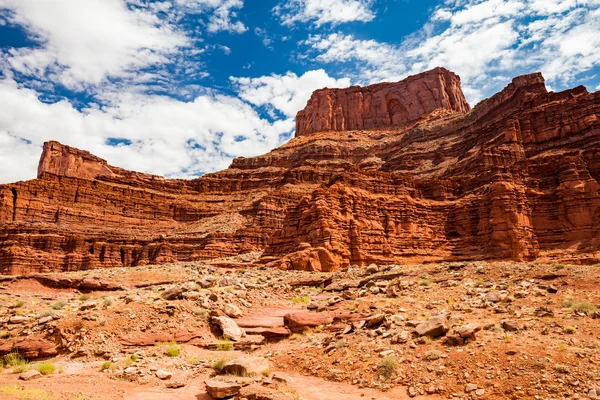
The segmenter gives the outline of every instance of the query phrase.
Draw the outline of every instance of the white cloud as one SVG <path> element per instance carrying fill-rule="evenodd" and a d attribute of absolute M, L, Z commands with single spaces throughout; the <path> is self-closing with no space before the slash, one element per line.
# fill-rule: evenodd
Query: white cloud
<path fill-rule="evenodd" d="M 207 25 L 208 31 L 212 33 L 223 31 L 228 31 L 234 33 L 244 33 L 248 28 L 240 21 L 234 21 L 238 16 L 236 10 L 243 8 L 244 4 L 244 0 L 175 0 L 175 10 L 180 9 L 187 13 L 194 13 L 199 14 L 207 12 L 211 14 Z M 167 0 L 164 4 L 171 5 Z M 181 18 L 181 13 L 176 15 Z"/>
<path fill-rule="evenodd" d="M 45 0 L 41 2 L 36 0 L 0 0 L 0 10 L 8 11 L 8 17 L 11 22 L 23 26 L 29 34 L 42 44 L 42 48 L 24 48 L 11 50 L 7 61 L 13 69 L 27 75 L 56 77 L 68 88 L 77 88 L 83 84 L 98 84 L 108 77 L 128 77 L 135 71 L 150 66 L 169 62 L 168 56 L 173 54 L 178 48 L 189 45 L 188 39 L 172 26 L 160 20 L 152 13 L 139 9 L 130 9 L 122 0 Z"/>
<path fill-rule="evenodd" d="M 559 82 L 564 85 L 574 80 L 576 75 L 600 64 L 600 0 L 450 0 L 435 10 L 430 20 L 421 31 L 407 38 L 400 44 L 383 43 L 372 40 L 360 40 L 351 35 L 334 34 L 310 36 L 303 44 L 310 48 L 309 53 L 316 60 L 325 63 L 351 63 L 354 67 L 355 79 L 361 79 L 364 84 L 387 80 L 394 80 L 438 66 L 443 66 L 461 75 L 466 96 L 473 104 L 504 86 L 508 82 L 494 78 L 500 76 L 509 77 L 541 69 L 550 83 Z"/>
<path fill-rule="evenodd" d="M 348 78 L 336 79 L 329 76 L 324 70 L 320 70 L 308 71 L 300 77 L 290 71 L 285 75 L 274 75 L 255 78 L 230 78 L 236 87 L 240 97 L 249 103 L 259 107 L 266 106 L 269 111 L 277 110 L 289 118 L 293 118 L 299 110 L 304 108 L 311 95 L 314 90 L 326 87 L 345 87 L 350 86 L 350 81 Z"/>
<path fill-rule="evenodd" d="M 44 141 L 55 140 L 86 150 L 105 158 L 114 165 L 155 174 L 177 177 L 191 177 L 203 172 L 210 172 L 226 168 L 234 156 L 251 156 L 265 152 L 281 143 L 284 136 L 294 129 L 293 119 L 284 119 L 273 122 L 262 119 L 250 105 L 234 97 L 211 93 L 199 96 L 189 102 L 178 101 L 167 97 L 125 93 L 114 99 L 111 107 L 91 107 L 78 112 L 67 100 L 49 105 L 40 101 L 35 91 L 21 87 L 11 79 L 0 80 L 0 182 L 35 178 L 35 167 Z M 121 138 L 132 142 L 130 146 L 110 146 L 105 143 L 110 138 Z"/>
<path fill-rule="evenodd" d="M 334 26 L 344 23 L 356 21 L 365 22 L 373 20 L 375 15 L 371 8 L 374 0 L 288 0 L 276 6 L 273 10 L 276 16 L 278 16 L 284 25 L 293 25 L 298 22 L 306 23 L 311 21 L 318 27 L 327 24 Z"/>

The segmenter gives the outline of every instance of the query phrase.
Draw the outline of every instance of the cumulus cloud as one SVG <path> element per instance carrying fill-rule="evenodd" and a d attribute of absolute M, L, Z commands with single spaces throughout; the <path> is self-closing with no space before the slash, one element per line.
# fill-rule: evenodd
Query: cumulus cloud
<path fill-rule="evenodd" d="M 181 101 L 169 97 L 140 93 L 136 90 L 105 93 L 107 106 L 91 105 L 81 110 L 76 109 L 69 101 L 63 100 L 53 103 L 41 102 L 39 92 L 19 85 L 14 79 L 0 80 L 0 183 L 33 178 L 43 142 L 53 140 L 90 151 L 121 167 L 169 177 L 189 178 L 226 168 L 234 157 L 262 154 L 283 143 L 293 130 L 295 113 L 305 106 L 313 90 L 326 86 L 333 87 L 349 86 L 349 79 L 334 79 L 322 70 L 305 72 L 301 77 L 291 73 L 253 78 L 230 78 L 239 96 L 226 95 L 205 88 L 204 93 L 189 101 Z M 267 119 L 254 107 L 263 107 L 270 111 L 271 118 Z"/>
<path fill-rule="evenodd" d="M 276 6 L 273 10 L 274 14 L 280 18 L 282 24 L 290 26 L 299 22 L 304 23 L 313 22 L 316 28 L 329 23 L 332 26 L 355 21 L 366 22 L 373 20 L 375 15 L 371 8 L 373 4 L 373 0 L 288 0 Z"/>
<path fill-rule="evenodd" d="M 36 164 L 44 141 L 54 140 L 90 151 L 121 167 L 172 177 L 189 177 L 226 168 L 234 156 L 251 156 L 265 152 L 281 143 L 283 137 L 294 129 L 293 120 L 287 119 L 271 122 L 263 118 L 248 104 L 236 97 L 213 93 L 202 95 L 189 102 L 183 102 L 167 97 L 129 93 L 114 101 L 116 105 L 108 107 L 90 107 L 80 111 L 76 109 L 67 101 L 47 104 L 39 100 L 39 93 L 19 86 L 13 79 L 0 80 L 0 182 L 34 178 Z M 129 145 L 114 145 L 125 142 Z"/>
<path fill-rule="evenodd" d="M 168 62 L 168 56 L 173 54 L 178 48 L 188 45 L 188 39 L 171 25 L 161 22 L 153 13 L 139 9 L 131 10 L 122 0 L 46 0 L 42 2 L 34 0 L 0 0 L 0 11 L 3 10 L 10 22 L 22 26 L 41 46 L 33 48 L 11 49 L 8 53 L 8 64 L 17 72 L 39 78 L 56 78 L 67 87 L 76 88 L 83 84 L 98 84 L 108 77 L 128 77 L 135 71 L 154 65 Z"/>
<path fill-rule="evenodd" d="M 578 74 L 600 64 L 600 0 L 448 0 L 434 11 L 430 20 L 421 31 L 407 38 L 399 45 L 359 39 L 351 35 L 339 33 L 313 35 L 303 42 L 318 62 L 350 64 L 349 70 L 353 70 L 355 78 L 363 83 L 371 83 L 386 80 L 396 80 L 438 66 L 445 66 L 462 76 L 464 88 L 469 100 L 474 103 L 491 94 L 507 82 L 503 77 L 540 70 L 551 84 L 559 83 L 565 85 L 573 81 Z"/>
<path fill-rule="evenodd" d="M 329 76 L 324 70 L 320 70 L 308 71 L 300 77 L 290 71 L 284 75 L 274 75 L 255 78 L 229 78 L 234 84 L 241 98 L 249 103 L 259 107 L 266 107 L 268 111 L 276 110 L 283 114 L 286 118 L 293 118 L 299 110 L 304 108 L 311 95 L 314 90 L 326 87 L 346 87 L 350 85 L 350 81 L 348 78 L 336 79 Z M 275 113 L 271 113 L 272 117 L 276 117 Z"/>

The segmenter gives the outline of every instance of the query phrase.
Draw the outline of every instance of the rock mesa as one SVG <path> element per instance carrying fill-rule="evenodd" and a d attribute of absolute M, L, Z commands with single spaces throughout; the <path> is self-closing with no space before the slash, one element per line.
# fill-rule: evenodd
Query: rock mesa
<path fill-rule="evenodd" d="M 219 258 L 248 253 L 261 254 L 259 262 L 275 268 L 332 271 L 351 264 L 392 263 L 487 259 L 533 260 L 537 258 L 575 262 L 600 262 L 600 95 L 579 87 L 558 93 L 547 91 L 541 73 L 517 77 L 504 90 L 470 109 L 462 93 L 459 77 L 441 67 L 396 83 L 316 91 L 304 110 L 298 114 L 296 137 L 277 149 L 259 157 L 235 159 L 229 169 L 192 180 L 171 180 L 118 168 L 87 152 L 53 142 L 45 143 L 36 180 L 0 185 L 0 272 L 13 274 L 47 272 Z"/>

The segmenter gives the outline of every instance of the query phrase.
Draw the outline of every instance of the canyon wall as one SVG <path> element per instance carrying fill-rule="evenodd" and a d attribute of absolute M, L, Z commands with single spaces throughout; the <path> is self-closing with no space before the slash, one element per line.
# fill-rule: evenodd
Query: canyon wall
<path fill-rule="evenodd" d="M 600 263 L 600 95 L 579 87 L 559 93 L 547 92 L 541 73 L 518 77 L 501 92 L 469 110 L 456 75 L 440 68 L 401 81 L 360 88 L 318 90 L 299 115 L 297 136 L 291 141 L 263 156 L 235 159 L 229 169 L 193 180 L 173 180 L 120 169 L 87 152 L 52 142 L 45 143 L 36 180 L 0 186 L 0 272 L 13 274 L 57 270 L 71 270 L 221 258 L 247 253 L 263 254 L 257 263 L 284 269 L 335 270 L 350 264 L 425 262 L 447 260 L 503 259 Z"/>

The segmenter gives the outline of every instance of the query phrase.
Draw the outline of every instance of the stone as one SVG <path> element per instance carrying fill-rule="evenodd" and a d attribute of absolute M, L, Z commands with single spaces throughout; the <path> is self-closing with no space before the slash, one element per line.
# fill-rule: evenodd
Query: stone
<path fill-rule="evenodd" d="M 415 327 L 415 331 L 418 336 L 428 336 L 433 338 L 444 335 L 448 332 L 449 328 L 447 325 L 446 317 L 441 315 L 432 317 L 427 321 L 421 323 Z"/>
<path fill-rule="evenodd" d="M 213 379 L 205 380 L 206 391 L 215 399 L 222 399 L 235 396 L 240 392 L 242 386 L 234 382 L 226 382 L 218 380 Z"/>
<path fill-rule="evenodd" d="M 9 322 L 11 324 L 22 324 L 28 322 L 29 318 L 25 316 L 15 315 L 17 316 L 14 316 L 10 317 Z"/>
<path fill-rule="evenodd" d="M 475 391 L 478 389 L 478 385 L 476 384 L 470 383 L 468 384 L 467 384 L 465 388 L 465 392 L 468 393 Z"/>
<path fill-rule="evenodd" d="M 289 313 L 284 316 L 284 325 L 292 332 L 301 332 L 309 328 L 313 328 L 318 326 L 325 325 L 333 323 L 333 318 L 330 314 L 324 313 L 300 312 L 295 313 Z"/>
<path fill-rule="evenodd" d="M 407 391 L 410 398 L 415 397 L 420 393 L 416 387 L 412 386 L 410 386 Z"/>
<path fill-rule="evenodd" d="M 170 381 L 172 382 L 167 382 L 165 386 L 168 388 L 175 389 L 180 388 L 185 386 L 185 383 L 181 381 Z"/>
<path fill-rule="evenodd" d="M 97 304 L 95 301 L 87 301 L 80 305 L 79 309 L 83 311 L 91 309 L 96 308 Z"/>
<path fill-rule="evenodd" d="M 224 364 L 223 371 L 224 373 L 244 377 L 261 376 L 269 371 L 269 362 L 265 358 L 249 356 L 244 356 L 227 362 Z"/>
<path fill-rule="evenodd" d="M 55 341 L 54 343 L 52 336 L 48 336 L 41 334 L 34 334 L 21 338 L 14 342 L 10 341 L 0 341 L 0 357 L 15 351 L 22 355 L 24 358 L 31 359 L 44 358 L 56 356 L 61 348 Z"/>
<path fill-rule="evenodd" d="M 171 378 L 173 375 L 173 373 L 159 369 L 155 373 L 156 377 L 162 380 L 166 380 Z"/>
<path fill-rule="evenodd" d="M 457 328 L 455 328 L 456 332 L 463 338 L 470 338 L 474 337 L 475 333 L 481 330 L 482 329 L 480 325 L 476 323 L 469 323 L 471 324 L 464 325 Z"/>
<path fill-rule="evenodd" d="M 244 332 L 237 324 L 234 320 L 228 317 L 220 316 L 222 317 L 212 317 L 212 322 L 219 326 L 223 334 L 223 337 L 230 339 L 234 341 L 240 341 L 243 336 L 245 336 Z"/>
<path fill-rule="evenodd" d="M 42 374 L 36 370 L 30 370 L 23 373 L 19 376 L 19 379 L 22 380 L 28 381 L 33 379 L 37 379 L 42 377 Z"/>
<path fill-rule="evenodd" d="M 171 288 L 164 291 L 161 295 L 162 298 L 166 300 L 174 300 L 180 298 L 184 292 L 186 292 L 185 288 L 181 286 L 176 286 Z"/>
<path fill-rule="evenodd" d="M 225 305 L 223 312 L 232 318 L 237 318 L 242 317 L 243 313 L 240 308 L 235 305 L 229 303 Z"/>
<path fill-rule="evenodd" d="M 503 320 L 502 323 L 502 328 L 506 331 L 510 332 L 514 332 L 519 330 L 519 325 L 516 321 L 512 320 Z"/>

